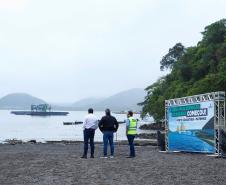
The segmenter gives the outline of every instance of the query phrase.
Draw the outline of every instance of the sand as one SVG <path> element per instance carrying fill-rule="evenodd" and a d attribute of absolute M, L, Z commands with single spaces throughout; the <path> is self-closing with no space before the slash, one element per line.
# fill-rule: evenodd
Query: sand
<path fill-rule="evenodd" d="M 128 153 L 128 146 L 124 145 L 116 146 L 116 153 L 114 159 L 100 159 L 102 152 L 102 145 L 97 145 L 96 150 L 95 159 L 80 159 L 82 152 L 82 144 L 18 144 L 16 145 L 0 145 L 0 185 L 28 185 L 32 184 L 49 185 L 62 185 L 66 184 L 85 185 L 106 185 L 110 184 L 131 185 L 139 184 L 144 185 L 175 185 L 191 185 L 195 184 L 200 185 L 214 185 L 218 184 L 222 185 L 226 184 L 226 159 L 210 157 L 204 154 L 172 153 L 168 154 L 164 153 L 159 153 L 157 148 L 153 146 L 141 146 L 137 147 L 137 156 L 134 160 L 125 158 Z"/>

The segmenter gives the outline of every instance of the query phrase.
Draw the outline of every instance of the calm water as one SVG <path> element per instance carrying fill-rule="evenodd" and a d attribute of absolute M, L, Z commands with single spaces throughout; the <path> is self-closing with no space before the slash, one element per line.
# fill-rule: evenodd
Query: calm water
<path fill-rule="evenodd" d="M 17 139 L 21 140 L 26 141 L 33 139 L 42 142 L 52 140 L 50 141 L 67 140 L 75 140 L 79 141 L 83 140 L 83 130 L 82 125 L 78 125 L 64 126 L 63 123 L 64 122 L 83 121 L 84 117 L 87 113 L 86 111 L 71 111 L 68 116 L 59 116 L 43 117 L 21 116 L 10 114 L 10 111 L 6 110 L 0 110 L 0 143 L 8 139 Z M 125 124 L 120 124 L 119 129 L 117 133 L 117 140 L 126 140 L 125 133 Z M 102 141 L 102 133 L 97 129 L 95 136 L 95 141 Z M 126 119 L 126 115 L 122 114 L 113 114 L 117 119 L 119 121 L 123 121 Z M 100 119 L 104 114 L 104 112 L 95 112 L 95 115 Z M 139 115 L 135 115 L 136 118 L 140 119 Z"/>

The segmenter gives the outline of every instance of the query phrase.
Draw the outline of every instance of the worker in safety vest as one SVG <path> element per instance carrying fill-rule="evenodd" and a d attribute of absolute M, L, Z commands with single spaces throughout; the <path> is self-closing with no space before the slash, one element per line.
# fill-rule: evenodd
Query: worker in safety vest
<path fill-rule="evenodd" d="M 126 121 L 126 133 L 128 141 L 130 148 L 130 156 L 129 154 L 128 158 L 133 158 L 135 157 L 135 153 L 134 140 L 137 133 L 137 121 L 133 116 L 133 112 L 131 111 L 129 111 L 127 115 L 128 119 Z"/>

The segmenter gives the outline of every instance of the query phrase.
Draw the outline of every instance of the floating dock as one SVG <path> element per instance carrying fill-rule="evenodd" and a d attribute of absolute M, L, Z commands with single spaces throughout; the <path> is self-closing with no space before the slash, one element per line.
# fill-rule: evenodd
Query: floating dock
<path fill-rule="evenodd" d="M 54 112 L 50 111 L 50 112 L 34 111 L 11 111 L 11 114 L 19 115 L 23 115 L 38 116 L 65 116 L 69 114 L 69 112 Z"/>

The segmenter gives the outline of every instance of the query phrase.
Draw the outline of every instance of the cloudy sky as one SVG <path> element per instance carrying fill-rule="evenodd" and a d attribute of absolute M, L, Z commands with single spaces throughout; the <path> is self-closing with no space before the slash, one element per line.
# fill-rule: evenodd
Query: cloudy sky
<path fill-rule="evenodd" d="M 182 42 L 186 47 L 196 45 L 201 38 L 200 32 L 209 24 L 226 17 L 226 0 L 220 0 L 97 0 L 0 0 L 0 97 L 10 93 L 25 92 L 51 102 L 73 102 L 79 99 L 89 97 L 105 97 L 121 91 L 136 87 L 143 88 L 151 84 L 164 74 L 159 69 L 159 61 L 175 43 Z"/>

